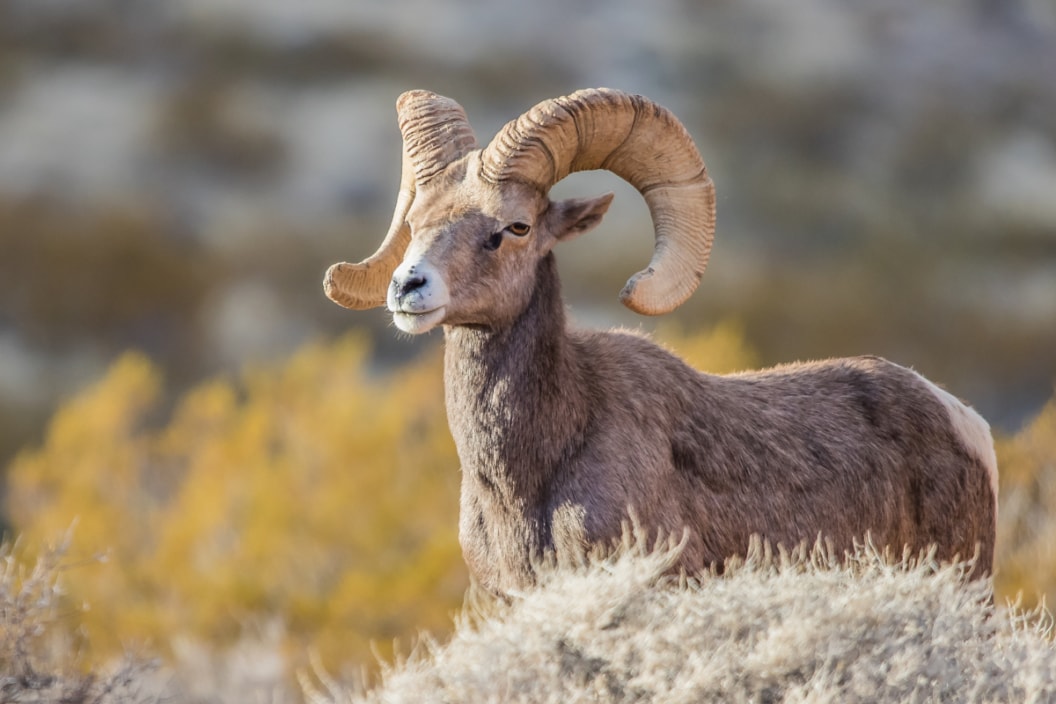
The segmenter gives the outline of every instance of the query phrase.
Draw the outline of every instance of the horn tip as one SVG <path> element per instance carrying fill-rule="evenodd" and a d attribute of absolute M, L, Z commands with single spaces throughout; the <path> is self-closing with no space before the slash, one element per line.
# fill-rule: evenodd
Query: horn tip
<path fill-rule="evenodd" d="M 360 265 L 351 264 L 346 262 L 340 262 L 329 267 L 324 275 L 323 282 L 323 290 L 328 299 L 341 306 L 353 310 L 363 310 L 384 305 L 384 301 L 370 300 L 349 290 L 348 281 L 349 275 L 355 275 L 356 270 Z M 345 280 L 342 284 L 341 279 Z"/>
<path fill-rule="evenodd" d="M 684 303 L 696 289 L 700 280 L 699 276 L 675 290 L 659 290 L 665 277 L 653 278 L 657 271 L 651 266 L 631 277 L 620 292 L 619 299 L 624 306 L 638 314 L 650 316 L 657 316 L 670 313 Z"/>
<path fill-rule="evenodd" d="M 640 283 L 651 278 L 655 272 L 651 266 L 631 277 L 626 283 L 619 293 L 619 300 L 627 308 L 641 315 L 659 315 L 668 311 L 658 309 L 653 302 L 646 300 L 641 295 L 638 287 Z"/>
<path fill-rule="evenodd" d="M 333 280 L 336 272 L 341 268 L 344 262 L 331 265 L 325 272 L 323 282 L 324 290 L 330 291 L 334 284 Z"/>
<path fill-rule="evenodd" d="M 341 262 L 330 266 L 325 273 L 323 280 L 323 289 L 326 296 L 333 301 L 340 304 L 340 290 L 336 283 L 335 278 L 347 263 Z"/>

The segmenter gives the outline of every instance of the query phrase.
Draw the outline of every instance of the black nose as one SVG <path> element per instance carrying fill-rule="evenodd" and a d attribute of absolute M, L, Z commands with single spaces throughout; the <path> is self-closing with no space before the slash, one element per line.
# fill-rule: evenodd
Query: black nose
<path fill-rule="evenodd" d="M 401 281 L 394 281 L 398 298 L 402 297 L 422 287 L 426 282 L 426 278 L 420 275 L 412 274 Z"/>

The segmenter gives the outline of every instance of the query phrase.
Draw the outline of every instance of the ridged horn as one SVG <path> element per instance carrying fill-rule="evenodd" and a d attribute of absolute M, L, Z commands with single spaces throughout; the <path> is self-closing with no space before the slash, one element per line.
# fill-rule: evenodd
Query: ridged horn
<path fill-rule="evenodd" d="M 345 262 L 332 265 L 324 275 L 324 291 L 331 300 L 347 308 L 361 310 L 385 305 L 387 289 L 393 273 L 402 260 L 411 236 L 406 217 L 418 189 L 426 185 L 449 164 L 476 148 L 476 140 L 462 107 L 452 100 L 427 91 L 417 90 L 403 93 L 397 101 L 397 117 L 403 138 L 403 151 L 401 181 L 393 217 L 384 240 L 375 254 L 360 263 L 353 264 Z"/>
<path fill-rule="evenodd" d="M 644 97 L 601 88 L 577 91 L 571 95 L 541 102 L 503 128 L 482 152 L 481 178 L 496 183 L 515 181 L 528 183 L 545 192 L 572 172 L 597 169 L 609 170 L 633 185 L 645 198 L 654 224 L 655 246 L 650 265 L 630 278 L 620 294 L 622 303 L 640 314 L 657 315 L 672 311 L 694 292 L 707 265 L 715 230 L 715 191 L 696 146 L 681 122 L 669 111 Z"/>

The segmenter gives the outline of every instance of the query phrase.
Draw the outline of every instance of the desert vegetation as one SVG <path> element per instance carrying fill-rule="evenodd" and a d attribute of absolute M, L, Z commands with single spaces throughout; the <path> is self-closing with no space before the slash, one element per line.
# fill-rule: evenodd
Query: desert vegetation
<path fill-rule="evenodd" d="M 730 565 L 723 576 L 683 582 L 667 581 L 658 576 L 678 550 L 649 552 L 631 543 L 625 553 L 582 569 L 551 572 L 540 588 L 482 615 L 464 617 L 449 643 L 439 646 L 429 642 L 407 660 L 385 672 L 383 686 L 355 697 L 336 690 L 323 697 L 308 685 L 313 701 L 426 702 L 799 702 L 1050 701 L 1056 694 L 1056 669 L 1049 617 L 1013 611 L 994 614 L 987 604 L 989 592 L 983 583 L 965 584 L 964 566 L 937 567 L 924 556 L 884 556 L 863 546 L 846 566 L 821 545 L 783 553 L 755 543 L 746 561 Z"/>
<path fill-rule="evenodd" d="M 76 704 L 148 701 L 142 697 L 151 686 L 150 676 L 154 663 L 128 655 L 103 668 L 97 664 L 87 666 L 81 659 L 77 633 L 64 623 L 63 615 L 68 608 L 60 581 L 64 567 L 65 541 L 43 548 L 34 560 L 26 557 L 19 542 L 4 541 L 0 546 L 0 700 L 7 702 L 28 702 L 34 704 L 57 702 Z"/>
<path fill-rule="evenodd" d="M 454 630 L 468 584 L 455 537 L 459 472 L 444 418 L 436 342 L 401 339 L 381 312 L 351 320 L 318 290 L 327 263 L 364 256 L 388 222 L 400 150 L 391 107 L 401 91 L 422 87 L 461 98 L 487 133 L 540 98 L 602 84 L 642 93 L 675 110 L 708 156 L 719 195 L 719 232 L 711 271 L 692 300 L 657 326 L 657 336 L 699 368 L 721 372 L 810 358 L 872 353 L 909 365 L 972 402 L 997 429 L 1001 481 L 995 610 L 974 641 L 976 611 L 912 612 L 921 635 L 965 634 L 964 671 L 991 672 L 977 696 L 1052 699 L 1044 669 L 1026 659 L 1020 679 L 1005 679 L 997 659 L 1018 648 L 1052 659 L 1023 620 L 1004 610 L 1010 598 L 1029 608 L 1056 600 L 1056 366 L 1056 216 L 1052 195 L 1056 174 L 1056 83 L 1051 82 L 1056 14 L 1044 0 L 862 3 L 822 0 L 717 3 L 539 0 L 528 15 L 512 0 L 464 15 L 445 3 L 293 3 L 276 0 L 86 0 L 78 3 L 0 0 L 0 523 L 9 538 L 0 554 L 0 702 L 300 702 L 299 671 L 323 699 L 404 697 L 428 680 L 467 694 L 429 668 L 466 659 L 465 643 L 486 633 L 488 621 L 470 619 Z M 646 255 L 636 243 L 649 215 L 634 193 L 613 180 L 565 182 L 562 197 L 616 189 L 604 244 L 587 236 L 558 255 L 573 317 L 592 326 L 653 324 L 617 311 L 613 294 Z M 740 577 L 760 584 L 760 609 L 780 614 L 798 579 L 840 581 L 850 574 L 753 568 L 682 591 L 642 576 L 639 603 L 712 602 Z M 571 678 L 571 699 L 648 693 L 615 653 L 559 651 L 557 639 L 536 661 Z M 791 689 L 768 689 L 745 668 L 730 670 L 722 687 L 790 701 L 820 701 L 846 683 L 808 652 L 783 671 Z M 870 612 L 881 633 L 904 637 L 891 622 L 948 589 L 954 577 L 942 572 L 932 594 L 921 574 L 891 575 L 887 609 Z M 744 635 L 832 648 L 831 666 L 863 667 L 840 632 L 818 631 L 818 641 L 797 640 L 774 619 Z M 526 603 L 495 613 L 495 625 L 548 619 Z M 378 682 L 382 661 L 417 652 L 369 694 L 358 686 Z M 926 658 L 917 676 L 970 681 Z M 906 682 L 882 691 L 928 700 Z M 931 698 L 976 696 L 956 683 Z M 623 694 L 592 663 L 604 656 Z M 728 663 L 709 642 L 702 657 Z"/>
<path fill-rule="evenodd" d="M 457 463 L 444 419 L 440 381 L 429 376 L 437 362 L 434 355 L 397 374 L 373 380 L 367 376 L 365 339 L 353 335 L 333 344 L 308 346 L 279 369 L 249 369 L 237 385 L 220 379 L 193 388 L 167 412 L 162 407 L 159 369 L 142 355 L 130 354 L 119 359 L 104 378 L 68 402 L 51 421 L 41 447 L 21 454 L 9 469 L 7 512 L 28 544 L 43 545 L 72 526 L 67 557 L 84 562 L 68 585 L 71 604 L 91 604 L 75 618 L 101 657 L 114 656 L 131 641 L 168 651 L 177 636 L 225 647 L 277 619 L 288 651 L 307 655 L 311 646 L 329 663 L 370 661 L 369 640 L 388 653 L 393 638 L 412 636 L 416 629 L 444 629 L 466 586 L 456 539 Z"/>
<path fill-rule="evenodd" d="M 434 352 L 391 371 L 375 369 L 366 336 L 355 334 L 307 346 L 281 364 L 248 366 L 237 378 L 217 377 L 167 402 L 161 369 L 141 353 L 118 358 L 104 377 L 69 398 L 53 416 L 40 443 L 23 449 L 9 467 L 5 506 L 19 540 L 5 552 L 7 590 L 47 588 L 47 598 L 27 597 L 22 603 L 47 603 L 48 636 L 37 641 L 63 667 L 99 673 L 91 687 L 134 667 L 141 686 L 177 685 L 190 701 L 217 701 L 250 690 L 298 699 L 297 671 L 329 673 L 345 694 L 376 680 L 379 659 L 433 652 L 385 675 L 386 688 L 413 677 L 420 687 L 452 658 L 467 640 L 494 632 L 486 620 L 465 621 L 448 650 L 428 649 L 418 638 L 424 630 L 438 643 L 448 638 L 469 586 L 456 539 L 458 464 L 444 418 L 439 355 Z M 903 579 L 873 563 L 855 571 L 750 569 L 733 581 L 707 580 L 691 589 L 649 596 L 641 578 L 636 598 L 658 600 L 651 608 L 676 608 L 675 603 L 709 604 L 727 618 L 766 618 L 739 647 L 751 649 L 768 638 L 794 637 L 779 611 L 828 580 L 850 607 L 875 599 L 884 607 L 855 623 L 885 623 L 907 639 L 959 629 L 949 648 L 979 627 L 981 638 L 1005 638 L 999 648 L 969 640 L 959 657 L 966 667 L 979 654 L 1023 647 L 1009 629 L 1025 621 L 1003 609 L 1011 599 L 1025 608 L 1056 598 L 1052 476 L 1056 473 L 1056 402 L 1052 402 L 1021 432 L 998 439 L 1002 486 L 996 570 L 996 616 L 978 622 L 979 593 L 954 590 L 952 571 L 933 584 L 916 571 Z M 727 322 L 695 335 L 672 323 L 661 328 L 660 340 L 701 367 L 726 372 L 751 367 L 757 359 L 737 322 Z M 791 664 L 785 702 L 817 692 L 847 692 L 840 665 L 856 643 L 836 616 L 811 630 L 807 612 L 797 622 L 816 647 L 834 649 L 826 665 Z M 555 605 L 591 601 L 560 590 L 501 613 L 500 624 L 514 618 L 541 625 L 560 610 Z M 989 661 L 980 692 L 1030 691 L 1027 680 L 1003 680 L 1010 667 Z M 744 701 L 764 690 L 754 674 L 733 670 L 707 687 L 744 687 Z M 751 601 L 734 596 L 751 582 L 758 614 L 747 614 Z M 5 623 L 5 633 L 36 633 L 37 627 Z M 872 575 L 857 598 L 850 586 L 862 574 Z M 561 652 L 551 651 L 548 667 L 561 669 Z M 877 658 L 886 635 L 870 634 Z M 656 565 L 618 568 L 645 575 Z M 614 574 L 604 566 L 587 580 Z M 623 682 L 625 699 L 640 690 Z M 22 612 L 5 606 L 5 621 Z M 682 618 L 656 615 L 658 625 Z M 945 599 L 950 611 L 931 612 Z M 47 546 L 63 542 L 61 557 Z M 853 666 L 867 668 L 867 654 Z M 727 657 L 712 647 L 709 658 Z M 507 644 L 525 639 L 506 634 Z"/>
<path fill-rule="evenodd" d="M 501 603 L 472 591 L 446 643 L 424 635 L 414 650 L 385 666 L 376 685 L 334 678 L 317 661 L 298 672 L 299 688 L 269 666 L 275 644 L 263 640 L 241 644 L 217 659 L 201 653 L 162 665 L 127 655 L 105 666 L 79 671 L 69 648 L 69 635 L 57 613 L 64 604 L 58 584 L 65 546 L 46 550 L 27 571 L 9 543 L 0 552 L 0 612 L 5 622 L 0 648 L 0 689 L 5 701 L 129 704 L 162 700 L 217 703 L 252 701 L 332 703 L 409 702 L 642 702 L 822 702 L 989 701 L 1048 702 L 1056 695 L 1056 652 L 1051 615 L 1041 609 L 995 608 L 986 582 L 968 579 L 968 564 L 938 565 L 926 554 L 885 555 L 865 544 L 847 561 L 820 544 L 786 551 L 755 542 L 744 559 L 728 563 L 724 572 L 689 580 L 664 576 L 665 568 L 678 558 L 679 544 L 648 546 L 635 541 L 632 527 L 623 544 L 583 565 L 540 564 L 540 586 Z"/>

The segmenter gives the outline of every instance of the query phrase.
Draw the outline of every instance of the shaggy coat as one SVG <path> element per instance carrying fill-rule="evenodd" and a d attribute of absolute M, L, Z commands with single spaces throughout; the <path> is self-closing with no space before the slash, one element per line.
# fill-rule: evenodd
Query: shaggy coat
<path fill-rule="evenodd" d="M 533 298 L 524 313 L 507 328 L 445 327 L 445 386 L 449 421 L 462 464 L 460 541 L 471 573 L 485 587 L 500 593 L 532 584 L 534 558 L 548 551 L 575 553 L 619 539 L 630 511 L 649 530 L 689 536 L 679 566 L 692 574 L 745 551 L 753 534 L 789 547 L 821 536 L 842 552 L 869 534 L 875 545 L 924 549 L 934 543 L 940 560 L 978 556 L 974 576 L 988 575 L 992 567 L 996 510 L 992 458 L 961 433 L 937 388 L 912 371 L 873 356 L 835 360 L 727 376 L 704 375 L 646 339 L 629 333 L 567 330 L 552 253 L 539 262 Z"/>
<path fill-rule="evenodd" d="M 608 89 L 589 89 L 540 103 L 505 127 L 482 149 L 457 102 L 426 91 L 408 91 L 396 103 L 405 150 L 401 186 L 389 231 L 374 255 L 356 264 L 335 263 L 323 279 L 328 297 L 354 310 L 386 305 L 398 329 L 416 335 L 444 326 L 446 407 L 463 470 L 460 537 L 470 572 L 485 587 L 500 594 L 532 584 L 538 559 L 548 554 L 572 562 L 620 540 L 629 521 L 653 538 L 686 537 L 678 568 L 694 573 L 746 552 L 753 535 L 790 548 L 822 538 L 839 552 L 869 538 L 878 548 L 924 550 L 935 544 L 939 560 L 976 557 L 975 577 L 992 570 L 998 472 L 988 425 L 974 411 L 912 371 L 873 357 L 784 366 L 773 370 L 721 377 L 700 373 L 640 335 L 568 330 L 551 249 L 596 227 L 613 196 L 551 201 L 550 187 L 572 172 L 604 168 L 631 183 L 643 197 L 653 219 L 655 247 L 649 265 L 629 279 L 619 298 L 630 310 L 655 316 L 674 310 L 694 292 L 707 264 L 715 229 L 715 187 L 690 135 L 672 113 L 646 98 Z"/>

